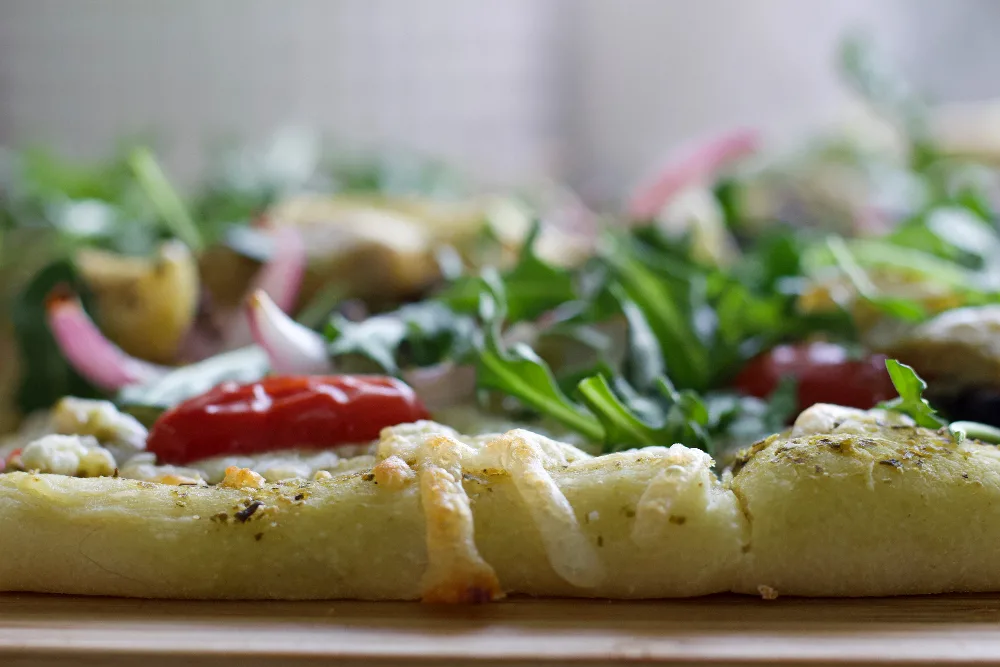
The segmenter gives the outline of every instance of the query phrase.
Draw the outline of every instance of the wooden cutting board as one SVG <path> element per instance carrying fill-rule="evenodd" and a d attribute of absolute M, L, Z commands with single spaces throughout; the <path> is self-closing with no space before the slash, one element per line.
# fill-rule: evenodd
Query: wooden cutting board
<path fill-rule="evenodd" d="M 130 665 L 175 667 L 338 664 L 395 665 L 596 665 L 635 660 L 644 664 L 967 664 L 1000 663 L 1000 595 L 848 600 L 777 599 L 773 601 L 727 596 L 680 601 L 624 602 L 514 599 L 481 607 L 434 607 L 413 603 L 309 602 L 294 603 L 157 601 L 29 595 L 0 595 L 0 665 L 6 667 L 62 665 Z"/>

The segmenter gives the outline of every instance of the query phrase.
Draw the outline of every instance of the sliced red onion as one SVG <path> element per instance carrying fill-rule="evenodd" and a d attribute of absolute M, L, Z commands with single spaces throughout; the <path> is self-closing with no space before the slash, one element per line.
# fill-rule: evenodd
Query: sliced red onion
<path fill-rule="evenodd" d="M 253 340 L 265 350 L 270 361 L 272 371 L 278 374 L 317 374 L 328 373 L 333 370 L 333 365 L 328 355 L 326 342 L 321 335 L 296 322 L 280 309 L 274 301 L 262 290 L 257 290 L 250 295 L 247 305 L 247 315 Z"/>
<path fill-rule="evenodd" d="M 636 189 L 628 202 L 627 209 L 628 215 L 635 220 L 648 220 L 654 218 L 677 193 L 691 186 L 704 183 L 713 177 L 724 166 L 756 151 L 760 143 L 759 132 L 751 129 L 737 129 L 709 139 L 697 145 L 684 148 L 669 158 L 666 163 L 651 178 Z"/>
<path fill-rule="evenodd" d="M 446 362 L 429 367 L 409 369 L 403 372 L 403 378 L 414 390 L 427 407 L 432 410 L 443 408 L 466 400 L 473 395 L 476 385 L 476 376 L 475 367 L 470 365 L 456 365 L 450 362 Z"/>
<path fill-rule="evenodd" d="M 282 311 L 290 312 L 294 309 L 301 286 L 307 263 L 307 252 L 303 236 L 293 227 L 284 226 L 274 229 L 271 233 L 274 244 L 274 250 L 270 259 L 258 272 L 248 292 L 252 294 L 259 290 L 265 292 Z"/>
<path fill-rule="evenodd" d="M 108 390 L 117 390 L 129 385 L 150 382 L 163 376 L 169 369 L 134 358 L 126 353 L 105 337 L 84 310 L 77 296 L 66 287 L 53 289 L 46 301 L 48 325 L 61 351 L 72 367 L 93 385 Z"/>
<path fill-rule="evenodd" d="M 289 227 L 279 227 L 270 231 L 274 246 L 272 256 L 256 274 L 247 292 L 247 298 L 252 300 L 254 293 L 263 292 L 271 299 L 280 311 L 289 312 L 294 308 L 301 286 L 307 263 L 307 255 L 304 241 L 301 235 L 296 229 Z M 242 312 L 237 311 L 228 315 L 228 321 L 220 326 L 223 331 L 223 349 L 234 349 L 249 344 L 252 339 L 249 323 Z"/>

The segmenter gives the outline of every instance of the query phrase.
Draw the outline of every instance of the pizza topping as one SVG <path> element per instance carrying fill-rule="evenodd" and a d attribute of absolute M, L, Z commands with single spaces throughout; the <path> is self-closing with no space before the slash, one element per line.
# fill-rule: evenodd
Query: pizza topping
<path fill-rule="evenodd" d="M 253 339 L 267 354 L 272 371 L 281 374 L 307 374 L 330 373 L 333 369 L 333 365 L 327 353 L 327 344 L 323 336 L 295 321 L 280 308 L 265 292 L 258 290 L 249 297 L 247 304 L 247 315 Z"/>
<path fill-rule="evenodd" d="M 483 444 L 495 438 L 497 434 L 491 434 L 473 437 L 462 435 L 453 428 L 431 420 L 422 420 L 388 427 L 382 430 L 376 449 L 377 458 L 381 461 L 395 455 L 412 466 L 418 462 L 422 445 L 430 437 L 440 435 L 458 443 L 453 446 L 460 456 L 466 468 L 475 466 L 465 463 L 475 457 Z"/>
<path fill-rule="evenodd" d="M 227 382 L 202 395 L 184 402 L 163 414 L 153 427 L 146 447 L 166 463 L 185 463 L 214 456 L 230 454 L 251 454 L 291 448 L 319 449 L 376 439 L 383 427 L 427 418 L 426 409 L 408 386 L 394 377 L 337 375 L 333 376 L 278 376 L 243 385 Z"/>
<path fill-rule="evenodd" d="M 581 529 L 573 508 L 546 469 L 555 466 L 563 467 L 593 458 L 575 447 L 525 430 L 515 429 L 503 435 L 488 435 L 472 438 L 460 436 L 448 427 L 428 421 L 383 429 L 377 455 L 381 462 L 375 469 L 376 481 L 380 475 L 388 478 L 409 461 L 417 466 L 423 491 L 429 455 L 444 457 L 441 451 L 443 447 L 456 480 L 461 478 L 462 471 L 507 473 L 524 502 L 539 533 L 553 569 L 568 582 L 581 587 L 597 586 L 604 576 L 603 566 L 590 541 Z M 460 489 L 462 502 L 467 505 L 469 500 L 459 482 L 456 492 Z"/>
<path fill-rule="evenodd" d="M 632 534 L 633 540 L 639 544 L 648 543 L 660 537 L 663 528 L 671 523 L 678 524 L 676 517 L 694 513 L 707 505 L 712 476 L 710 469 L 713 460 L 702 452 L 679 445 L 674 445 L 669 448 L 660 447 L 643 450 L 643 454 L 656 456 L 661 469 L 650 482 L 637 504 L 635 514 L 636 518 Z"/>
<path fill-rule="evenodd" d="M 511 431 L 492 442 L 487 448 L 498 454 L 501 467 L 509 473 L 512 481 L 521 496 L 540 535 L 551 564 L 558 575 L 574 586 L 588 589 L 601 583 L 605 575 L 603 564 L 577 520 L 574 510 L 545 467 L 546 459 L 551 457 L 534 441 L 540 437 L 527 431 L 519 429 Z"/>
<path fill-rule="evenodd" d="M 257 489 L 265 487 L 265 480 L 263 476 L 249 469 L 232 466 L 225 470 L 225 477 L 220 485 L 224 487 L 236 489 Z"/>
<path fill-rule="evenodd" d="M 79 298 L 67 286 L 58 287 L 49 294 L 45 304 L 49 329 L 66 358 L 77 372 L 97 387 L 113 390 L 131 384 L 150 381 L 163 375 L 167 369 L 132 357 L 106 338 L 84 310 Z"/>
<path fill-rule="evenodd" d="M 144 450 L 147 436 L 147 429 L 132 416 L 121 412 L 111 402 L 68 397 L 58 401 L 52 412 L 52 425 L 57 433 L 67 435 L 87 435 L 95 437 L 102 445 L 116 448 L 125 453 L 133 453 Z"/>
<path fill-rule="evenodd" d="M 462 484 L 463 473 L 460 450 L 465 445 L 444 435 L 427 437 L 420 447 L 418 472 L 421 502 L 426 516 L 427 532 L 426 538 L 428 565 L 422 581 L 422 600 L 426 602 L 457 603 L 484 603 L 504 596 L 495 572 L 482 558 L 475 544 L 473 517 L 469 498 Z"/>
<path fill-rule="evenodd" d="M 397 490 L 403 488 L 410 480 L 414 478 L 415 474 L 406 462 L 397 456 L 390 456 L 377 464 L 373 469 L 374 478 L 375 482 L 381 486 L 391 490 Z"/>
<path fill-rule="evenodd" d="M 116 463 L 112 454 L 106 449 L 100 447 L 96 438 L 89 436 L 48 435 L 27 445 L 21 453 L 20 464 L 23 469 L 47 473 L 86 477 L 111 475 L 116 469 Z"/>
<path fill-rule="evenodd" d="M 885 357 L 881 355 L 868 355 L 860 359 L 852 359 L 845 347 L 825 342 L 813 342 L 778 346 L 750 361 L 735 380 L 735 386 L 744 394 L 764 398 L 771 395 L 784 377 L 792 377 L 797 381 L 798 407 L 800 411 L 816 403 L 828 403 L 867 409 L 896 395 L 892 382 L 885 368 Z"/>
<path fill-rule="evenodd" d="M 851 433 L 859 435 L 877 433 L 886 428 L 897 426 L 912 426 L 916 423 L 908 416 L 894 411 L 879 409 L 865 410 L 821 403 L 812 406 L 801 413 L 794 423 L 791 433 L 791 437 L 797 437 L 827 433 Z"/>
<path fill-rule="evenodd" d="M 154 455 L 150 453 L 140 453 L 129 459 L 120 469 L 119 474 L 122 478 L 172 485 L 206 485 L 206 480 L 202 472 L 196 469 L 169 465 L 156 465 Z"/>

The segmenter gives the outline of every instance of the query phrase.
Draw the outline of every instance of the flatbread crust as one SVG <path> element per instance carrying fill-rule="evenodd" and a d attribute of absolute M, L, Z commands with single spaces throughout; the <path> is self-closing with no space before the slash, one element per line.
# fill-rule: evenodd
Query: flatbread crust
<path fill-rule="evenodd" d="M 858 428 L 856 424 L 839 426 L 826 433 L 807 433 L 791 438 L 776 437 L 759 444 L 731 485 L 747 515 L 750 528 L 749 549 L 740 569 L 741 577 L 734 590 L 751 594 L 766 585 L 784 595 L 821 596 L 865 596 L 1000 591 L 1000 449 L 970 441 L 958 445 L 948 433 L 900 425 Z"/>
<path fill-rule="evenodd" d="M 411 451 L 413 476 L 382 469 L 341 474 L 325 480 L 268 484 L 262 488 L 174 487 L 131 480 L 18 473 L 0 475 L 0 529 L 4 557 L 0 559 L 0 590 L 168 598 L 282 599 L 336 598 L 483 601 L 508 593 L 625 598 L 692 596 L 727 590 L 735 577 L 747 527 L 734 495 L 713 478 L 707 455 L 681 447 L 648 449 L 560 463 L 526 440 L 526 432 L 513 432 L 493 450 L 529 460 L 516 465 L 535 467 L 532 479 L 518 481 L 504 466 L 483 467 L 489 448 L 472 448 L 446 436 L 434 436 Z M 539 477 L 557 491 L 559 508 L 550 515 L 519 484 L 537 485 Z M 459 455 L 433 454 L 422 460 L 418 449 L 460 450 Z M 407 459 L 386 450 L 391 469 Z M 642 525 L 649 530 L 635 537 L 633 527 Z M 458 464 L 463 478 L 454 484 Z"/>
<path fill-rule="evenodd" d="M 0 590 L 169 598 L 286 599 L 422 599 L 434 602 L 482 602 L 510 594 L 621 598 L 685 597 L 728 591 L 764 595 L 857 596 L 1000 590 L 1000 577 L 993 566 L 1000 552 L 1000 456 L 996 448 L 973 442 L 955 443 L 948 434 L 917 428 L 887 414 L 818 406 L 801 417 L 792 432 L 761 441 L 745 454 L 733 476 L 715 477 L 707 454 L 680 446 L 648 448 L 596 457 L 522 430 L 487 439 L 464 439 L 444 427 L 397 427 L 384 433 L 372 467 L 319 480 L 229 487 L 175 487 L 132 480 L 19 473 L 0 474 Z"/>

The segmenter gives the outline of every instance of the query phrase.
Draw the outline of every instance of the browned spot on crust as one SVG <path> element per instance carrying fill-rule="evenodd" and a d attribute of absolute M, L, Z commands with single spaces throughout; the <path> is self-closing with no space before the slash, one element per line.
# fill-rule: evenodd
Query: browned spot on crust
<path fill-rule="evenodd" d="M 377 464 L 373 469 L 373 475 L 376 483 L 389 489 L 396 490 L 401 489 L 416 475 L 405 461 L 399 457 L 394 455 L 387 458 Z"/>
<path fill-rule="evenodd" d="M 504 598 L 504 593 L 501 591 L 494 575 L 485 575 L 478 573 L 472 575 L 471 579 L 461 584 L 454 582 L 444 582 L 440 585 L 427 588 L 423 591 L 421 601 L 425 603 L 438 604 L 483 604 Z"/>

